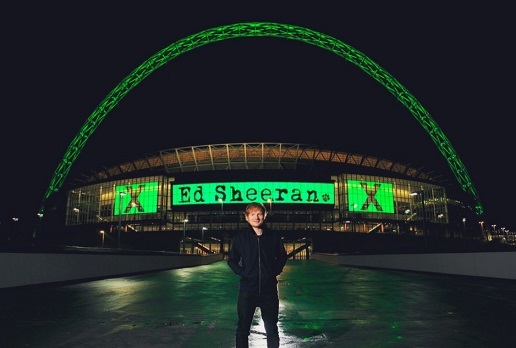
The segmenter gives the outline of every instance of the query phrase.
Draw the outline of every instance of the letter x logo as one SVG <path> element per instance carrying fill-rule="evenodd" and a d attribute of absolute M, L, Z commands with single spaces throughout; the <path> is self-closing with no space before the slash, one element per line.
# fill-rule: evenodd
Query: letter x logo
<path fill-rule="evenodd" d="M 130 195 L 131 199 L 127 206 L 126 205 L 125 211 L 124 213 L 128 214 L 133 207 L 138 208 L 138 212 L 144 212 L 144 208 L 143 207 L 140 203 L 138 199 L 138 197 L 145 186 L 144 184 L 140 185 L 139 186 L 137 190 L 133 190 L 133 187 L 129 186 L 126 187 Z"/>
<path fill-rule="evenodd" d="M 368 189 L 367 183 L 361 182 L 360 184 L 362 188 L 363 188 L 367 195 L 367 199 L 362 206 L 361 210 L 365 211 L 368 207 L 372 203 L 379 212 L 383 211 L 382 207 L 381 206 L 375 197 L 375 196 L 379 189 L 381 185 L 379 184 L 374 184 L 374 185 L 373 189 Z"/>

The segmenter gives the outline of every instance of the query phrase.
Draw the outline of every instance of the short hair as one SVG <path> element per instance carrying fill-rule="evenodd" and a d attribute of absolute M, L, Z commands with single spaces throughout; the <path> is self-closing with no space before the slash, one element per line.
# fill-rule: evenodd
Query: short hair
<path fill-rule="evenodd" d="M 267 211 L 265 205 L 261 203 L 257 202 L 253 202 L 248 204 L 245 210 L 245 215 L 248 216 L 251 210 L 257 209 L 261 210 L 262 214 L 265 215 L 266 215 Z"/>

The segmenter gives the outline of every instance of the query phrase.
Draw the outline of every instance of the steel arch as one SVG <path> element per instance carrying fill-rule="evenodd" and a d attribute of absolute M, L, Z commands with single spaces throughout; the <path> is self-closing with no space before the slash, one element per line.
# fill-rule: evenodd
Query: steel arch
<path fill-rule="evenodd" d="M 478 215 L 483 214 L 483 208 L 476 190 L 465 167 L 448 139 L 434 120 L 411 93 L 392 76 L 364 54 L 334 37 L 303 27 L 286 24 L 263 22 L 248 22 L 221 26 L 205 30 L 179 40 L 159 51 L 144 62 L 123 79 L 102 101 L 88 118 L 69 146 L 62 160 L 55 171 L 43 199 L 40 212 L 43 212 L 45 203 L 50 196 L 61 188 L 73 164 L 89 138 L 111 110 L 136 86 L 153 72 L 171 60 L 184 53 L 208 44 L 229 39 L 247 37 L 274 37 L 301 41 L 330 51 L 356 65 L 381 84 L 390 92 L 407 108 L 429 135 L 447 162 L 463 191 L 471 195 L 476 203 L 475 209 Z"/>

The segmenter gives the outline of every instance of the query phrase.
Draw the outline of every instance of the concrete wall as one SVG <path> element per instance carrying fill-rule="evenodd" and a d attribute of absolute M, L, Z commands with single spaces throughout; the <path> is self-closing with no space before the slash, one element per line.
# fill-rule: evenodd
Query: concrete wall
<path fill-rule="evenodd" d="M 0 288 L 5 288 L 32 285 L 76 281 L 83 281 L 178 268 L 190 267 L 209 264 L 223 259 L 222 253 L 206 256 L 194 254 L 136 255 L 69 253 L 0 253 Z M 476 253 L 446 253 L 424 254 L 388 254 L 362 255 L 330 254 L 314 253 L 311 259 L 338 264 L 365 267 L 473 276 L 512 279 L 516 279 L 516 252 L 480 252 Z"/>
<path fill-rule="evenodd" d="M 194 254 L 183 255 L 179 254 L 153 255 L 132 255 L 81 253 L 0 253 L 0 288 L 4 288 L 51 283 L 87 280 L 113 277 L 162 270 L 188 267 L 209 264 L 222 259 L 222 254 L 216 254 L 205 256 Z"/>
<path fill-rule="evenodd" d="M 314 253 L 311 259 L 338 264 L 354 266 L 390 269 L 425 272 L 484 277 L 512 279 L 516 279 L 516 252 L 512 251 L 506 252 L 489 252 L 416 254 L 349 255 L 341 254 L 322 254 Z"/>

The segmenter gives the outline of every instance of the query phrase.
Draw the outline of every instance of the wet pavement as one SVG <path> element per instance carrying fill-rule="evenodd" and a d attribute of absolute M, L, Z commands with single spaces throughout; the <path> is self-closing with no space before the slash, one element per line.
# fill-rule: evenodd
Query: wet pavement
<path fill-rule="evenodd" d="M 428 274 L 397 271 L 364 269 L 330 264 L 314 260 L 289 260 L 279 282 L 280 298 L 280 347 L 514 347 L 516 340 L 516 281 L 511 280 Z M 127 277 L 106 279 L 68 285 L 36 286 L 0 290 L 0 347 L 234 347 L 238 279 L 230 270 L 224 260 L 214 264 Z M 250 339 L 250 347 L 266 347 L 265 334 L 257 312 Z"/>

